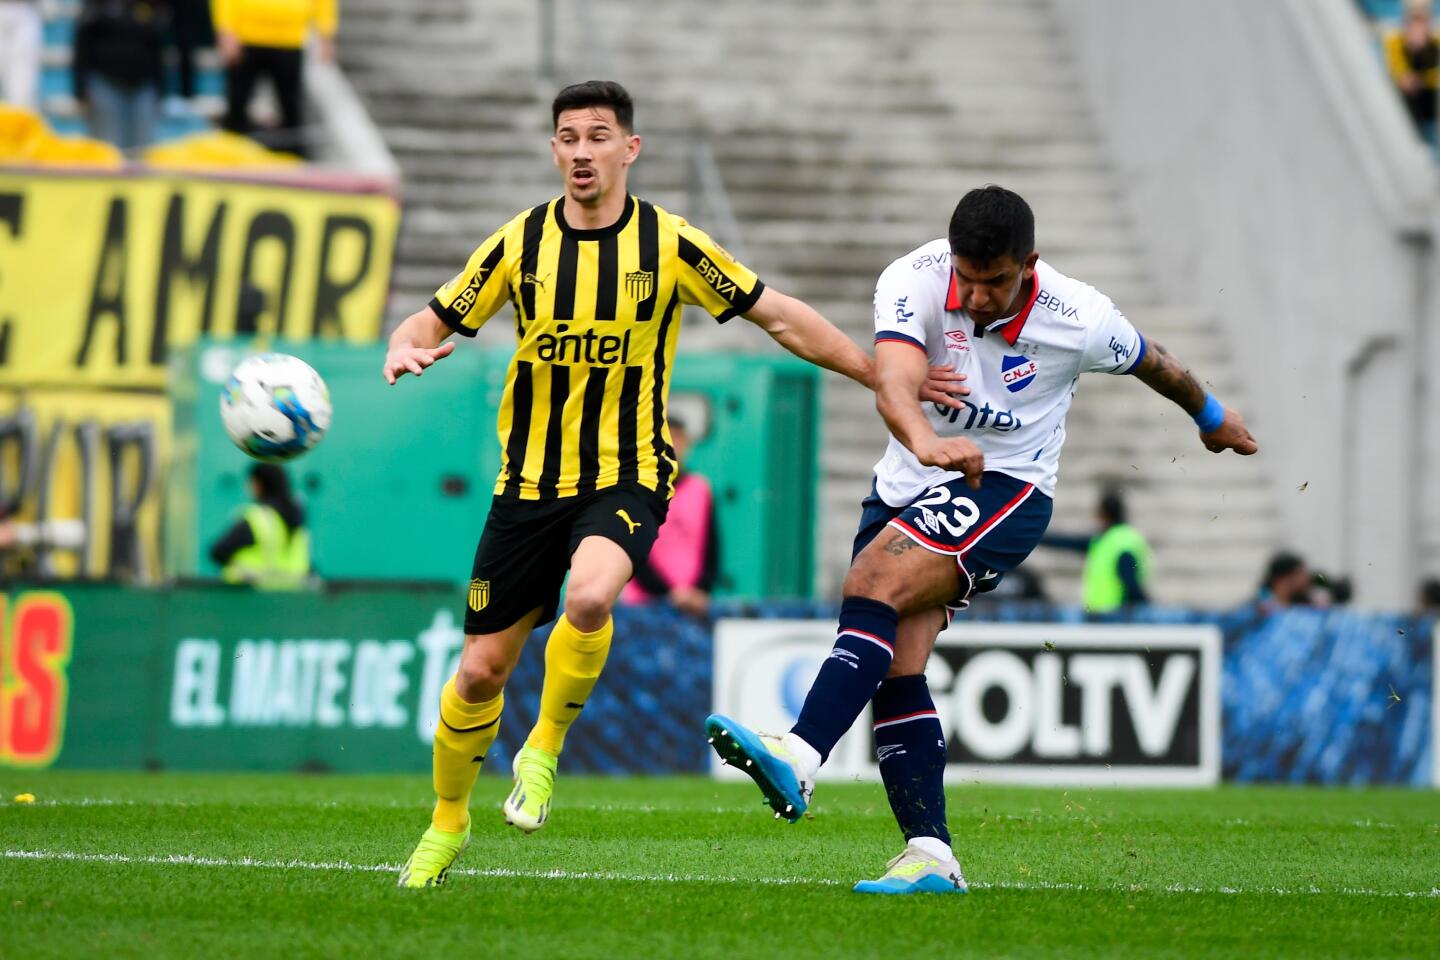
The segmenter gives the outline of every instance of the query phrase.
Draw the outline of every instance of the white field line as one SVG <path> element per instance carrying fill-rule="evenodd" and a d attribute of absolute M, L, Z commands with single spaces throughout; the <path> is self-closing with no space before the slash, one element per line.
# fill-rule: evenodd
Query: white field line
<path fill-rule="evenodd" d="M 1396 898 L 1440 898 L 1440 886 L 1418 891 L 1391 891 L 1352 887 L 1325 889 L 1315 886 L 1290 888 L 1221 886 L 1213 888 L 1176 884 L 1154 887 L 1139 885 L 1107 886 L 1037 880 L 1015 881 L 971 882 L 971 889 L 990 890 L 1032 891 L 1208 894 L 1294 896 L 1335 894 L 1349 896 Z M 229 859 L 177 854 L 158 856 L 134 856 L 119 854 L 93 854 L 45 850 L 4 850 L 3 858 L 15 860 L 83 862 L 122 864 L 200 866 L 206 867 L 280 869 L 335 872 L 398 873 L 399 864 L 355 864 L 344 861 L 265 860 L 250 858 Z M 834 879 L 797 877 L 746 877 L 700 874 L 649 874 L 614 871 L 524 870 L 505 868 L 455 868 L 450 874 L 486 878 L 547 879 L 647 883 L 697 883 L 738 885 L 811 886 L 837 887 L 850 885 Z"/>
<path fill-rule="evenodd" d="M 250 799 L 196 801 L 176 798 L 136 799 L 82 797 L 42 799 L 26 804 L 7 803 L 0 796 L 0 809 L 32 807 L 178 807 L 253 806 L 257 801 Z M 757 800 L 757 804 L 721 805 L 700 809 L 691 806 L 647 803 L 584 802 L 566 803 L 566 809 L 600 812 L 636 813 L 675 813 L 748 814 L 765 805 Z M 393 800 L 294 800 L 266 799 L 260 802 L 267 806 L 292 807 L 395 809 L 427 810 L 431 803 Z M 981 828 L 991 822 L 1037 823 L 1060 822 L 1083 822 L 1088 818 L 1074 814 L 1033 813 L 1028 815 L 996 814 L 982 818 Z M 1388 830 L 1403 829 L 1397 824 L 1368 819 L 1350 821 L 1347 825 L 1354 828 Z M 1229 818 L 1221 821 L 1221 826 L 1269 829 L 1271 825 L 1242 818 Z M 868 816 L 889 817 L 889 810 L 881 807 L 870 813 L 854 810 L 845 812 L 847 817 Z M 1127 822 L 1159 822 L 1164 818 L 1156 817 L 1127 818 Z M 1097 818 L 1100 823 L 1111 822 L 1108 816 Z"/>
<path fill-rule="evenodd" d="M 75 798 L 41 799 L 26 803 L 6 803 L 0 797 L 0 809 L 40 807 L 77 808 L 133 807 L 182 808 L 225 807 L 250 807 L 261 805 L 268 807 L 287 807 L 365 809 L 407 809 L 424 812 L 432 806 L 432 802 L 410 802 L 394 800 L 329 800 L 325 801 L 266 799 L 259 801 L 248 799 L 196 801 L 176 798 L 138 799 L 73 797 Z M 636 813 L 680 813 L 749 814 L 764 805 L 758 801 L 755 805 L 716 806 L 704 809 L 683 805 L 672 805 L 575 802 L 566 804 L 564 809 L 603 812 Z M 847 816 L 864 816 L 864 813 L 848 813 Z M 498 800 L 494 806 L 499 809 Z"/>

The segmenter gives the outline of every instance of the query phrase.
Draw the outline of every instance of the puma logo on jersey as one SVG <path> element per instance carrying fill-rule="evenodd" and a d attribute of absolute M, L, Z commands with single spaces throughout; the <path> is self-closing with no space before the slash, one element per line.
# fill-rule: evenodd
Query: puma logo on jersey
<path fill-rule="evenodd" d="M 533 273 L 525 273 L 522 278 L 522 283 L 526 283 L 531 284 L 543 290 L 545 287 L 545 279 L 539 277 Z"/>
<path fill-rule="evenodd" d="M 621 518 L 627 525 L 631 534 L 642 525 L 640 522 L 633 521 L 624 509 L 617 509 L 615 512 L 617 516 Z"/>

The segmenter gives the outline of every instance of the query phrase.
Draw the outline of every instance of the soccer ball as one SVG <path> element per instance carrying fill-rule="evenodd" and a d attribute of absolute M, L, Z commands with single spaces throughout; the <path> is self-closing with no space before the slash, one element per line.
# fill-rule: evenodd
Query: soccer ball
<path fill-rule="evenodd" d="M 291 460 L 318 444 L 330 424 L 332 412 L 328 389 L 321 377 L 312 367 L 294 356 L 272 353 L 248 357 L 236 367 L 221 393 L 220 412 L 227 433 L 238 448 L 259 461 L 274 463 Z"/>

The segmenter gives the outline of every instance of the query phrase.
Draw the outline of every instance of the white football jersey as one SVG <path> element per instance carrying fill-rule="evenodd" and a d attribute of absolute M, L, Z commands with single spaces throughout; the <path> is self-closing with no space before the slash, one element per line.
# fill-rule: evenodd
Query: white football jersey
<path fill-rule="evenodd" d="M 1037 263 L 1032 294 L 1020 313 L 979 330 L 961 306 L 947 238 L 935 239 L 894 262 L 879 276 L 874 301 L 876 340 L 904 342 L 924 351 L 931 366 L 948 364 L 966 375 L 970 393 L 959 411 L 926 402 L 921 405 L 939 437 L 964 436 L 978 445 L 985 455 L 985 467 L 1031 483 L 1048 496 L 1054 495 L 1067 414 L 1081 372 L 1127 374 L 1139 363 L 1146 350 L 1144 340 L 1108 297 L 1086 284 L 1060 274 L 1043 261 Z M 885 454 L 875 468 L 878 494 L 892 507 L 907 504 L 931 487 L 962 475 L 921 464 L 910 450 L 892 436 Z"/>

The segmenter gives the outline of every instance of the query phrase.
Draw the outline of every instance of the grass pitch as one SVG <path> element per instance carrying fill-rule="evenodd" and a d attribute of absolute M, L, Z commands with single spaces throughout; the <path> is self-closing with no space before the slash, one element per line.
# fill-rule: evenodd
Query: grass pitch
<path fill-rule="evenodd" d="M 1196 791 L 1047 790 L 977 787 L 953 789 L 949 799 L 957 850 L 973 888 L 969 896 L 863 897 L 849 892 L 855 879 L 878 875 L 900 844 L 879 784 L 821 784 L 814 819 L 790 826 L 772 820 L 752 786 L 688 778 L 610 780 L 561 776 L 551 825 L 530 838 L 504 826 L 497 808 L 509 784 L 485 775 L 476 789 L 473 843 L 444 889 L 416 893 L 395 888 L 395 872 L 428 821 L 429 780 L 417 777 L 0 772 L 0 957 L 248 957 L 365 956 L 564 958 L 612 957 L 917 958 L 954 957 L 1432 957 L 1440 955 L 1440 797 L 1425 792 L 1248 788 Z M 37 796 L 33 805 L 12 802 L 22 791 Z"/>

